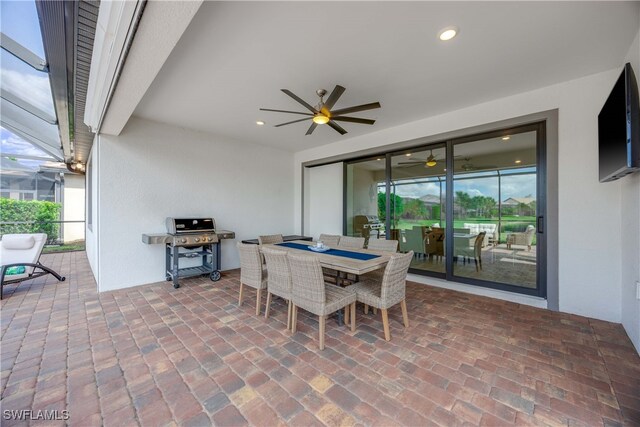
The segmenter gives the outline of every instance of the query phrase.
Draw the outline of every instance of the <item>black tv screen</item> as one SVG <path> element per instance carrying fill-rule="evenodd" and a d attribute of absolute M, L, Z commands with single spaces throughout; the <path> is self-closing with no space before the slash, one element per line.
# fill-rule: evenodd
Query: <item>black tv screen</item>
<path fill-rule="evenodd" d="M 599 158 L 599 182 L 606 182 L 615 180 L 640 169 L 640 111 L 638 89 L 636 79 L 630 63 L 626 63 L 622 73 L 618 79 L 598 116 Z"/>

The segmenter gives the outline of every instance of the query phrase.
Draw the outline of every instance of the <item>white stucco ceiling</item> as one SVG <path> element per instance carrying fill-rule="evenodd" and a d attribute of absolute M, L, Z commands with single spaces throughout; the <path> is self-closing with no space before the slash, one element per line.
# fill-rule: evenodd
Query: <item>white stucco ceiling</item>
<path fill-rule="evenodd" d="M 637 2 L 401 2 L 204 2 L 133 114 L 148 119 L 246 141 L 297 151 L 360 135 L 494 99 L 558 83 L 620 66 L 638 30 L 640 7 Z M 331 91 L 337 83 L 347 88 L 334 109 L 380 100 L 383 108 L 352 115 L 377 120 L 374 126 L 344 123 L 347 134 L 342 136 L 327 126 L 319 126 L 311 136 L 304 136 L 309 124 L 305 122 L 277 128 L 272 125 L 298 119 L 302 116 L 258 111 L 260 107 L 304 111 L 296 102 L 279 90 L 286 87 L 311 104 L 318 102 L 314 91 L 320 87 Z M 442 42 L 437 39 L 438 30 L 451 25 L 459 27 L 459 35 L 450 42 Z M 266 126 L 256 126 L 256 120 L 265 120 Z"/>

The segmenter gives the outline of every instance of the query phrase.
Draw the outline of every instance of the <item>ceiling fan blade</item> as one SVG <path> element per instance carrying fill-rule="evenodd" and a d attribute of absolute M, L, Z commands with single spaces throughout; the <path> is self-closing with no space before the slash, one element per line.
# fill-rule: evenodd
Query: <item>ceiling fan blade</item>
<path fill-rule="evenodd" d="M 306 118 L 300 119 L 284 123 L 279 124 L 274 126 L 275 127 L 280 127 L 282 126 L 291 124 L 308 120 L 312 119 L 312 117 L 308 117 Z"/>
<path fill-rule="evenodd" d="M 333 120 L 349 122 L 362 124 L 373 125 L 375 122 L 375 120 L 358 118 L 352 117 L 338 116 L 340 117 L 332 117 Z"/>
<path fill-rule="evenodd" d="M 346 130 L 332 120 L 330 120 L 327 124 L 342 135 L 346 134 L 347 132 Z"/>
<path fill-rule="evenodd" d="M 345 88 L 337 84 L 334 89 L 323 106 L 321 110 L 323 114 L 328 115 L 330 114 L 330 111 L 340 97 L 344 92 Z"/>
<path fill-rule="evenodd" d="M 313 113 L 317 113 L 317 111 L 309 104 L 287 89 L 281 89 L 284 93 L 288 95 L 302 105 Z"/>
<path fill-rule="evenodd" d="M 314 115 L 310 113 L 293 111 L 283 110 L 272 109 L 260 108 L 259 110 L 263 111 L 276 112 L 288 113 L 304 115 L 310 116 Z"/>
<path fill-rule="evenodd" d="M 317 126 L 316 122 L 312 123 L 305 135 L 309 135 L 313 133 L 313 132 Z"/>
<path fill-rule="evenodd" d="M 381 108 L 381 105 L 378 101 L 373 103 L 365 104 L 357 106 L 336 110 L 331 112 L 331 115 L 334 116 L 356 112 L 379 108 Z"/>

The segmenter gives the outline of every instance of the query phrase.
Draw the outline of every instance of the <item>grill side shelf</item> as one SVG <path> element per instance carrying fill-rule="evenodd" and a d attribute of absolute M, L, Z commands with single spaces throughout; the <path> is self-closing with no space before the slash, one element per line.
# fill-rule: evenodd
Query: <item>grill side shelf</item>
<path fill-rule="evenodd" d="M 142 242 L 146 244 L 161 244 L 170 243 L 171 241 L 171 236 L 170 236 L 166 234 L 142 234 Z"/>

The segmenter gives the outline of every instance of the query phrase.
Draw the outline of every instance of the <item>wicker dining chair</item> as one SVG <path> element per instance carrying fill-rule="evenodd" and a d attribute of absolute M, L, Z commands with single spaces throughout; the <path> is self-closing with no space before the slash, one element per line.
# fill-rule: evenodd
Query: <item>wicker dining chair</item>
<path fill-rule="evenodd" d="M 290 268 L 286 252 L 269 248 L 263 248 L 262 252 L 266 261 L 268 276 L 267 297 L 265 311 L 265 320 L 269 317 L 270 306 L 273 295 L 279 296 L 288 302 L 287 317 L 287 330 L 291 329 L 291 321 L 292 303 L 291 299 L 292 291 L 292 281 Z"/>
<path fill-rule="evenodd" d="M 261 295 L 263 289 L 267 288 L 267 272 L 262 262 L 262 257 L 260 253 L 260 246 L 253 244 L 244 244 L 238 241 L 237 246 L 240 257 L 240 266 L 241 270 L 240 279 L 240 285 L 238 305 L 241 306 L 243 298 L 243 287 L 246 285 L 256 289 L 257 296 L 256 299 L 256 315 L 260 315 Z"/>
<path fill-rule="evenodd" d="M 365 244 L 365 238 L 361 237 L 341 236 L 339 242 L 338 247 L 340 248 L 363 249 Z"/>
<path fill-rule="evenodd" d="M 398 240 L 373 239 L 370 239 L 368 243 L 368 249 L 373 250 L 388 252 L 396 253 L 398 248 Z"/>
<path fill-rule="evenodd" d="M 408 327 L 409 323 L 405 297 L 406 282 L 406 278 L 410 264 L 413 258 L 414 253 L 411 251 L 405 254 L 396 254 L 392 255 L 385 269 L 382 280 L 368 280 L 364 278 L 360 282 L 353 285 L 356 295 L 357 301 L 365 304 L 365 313 L 369 305 L 381 310 L 385 340 L 390 341 L 390 336 L 388 314 L 388 309 L 396 304 L 400 303 L 402 311 L 404 326 Z"/>
<path fill-rule="evenodd" d="M 321 234 L 318 240 L 324 243 L 324 245 L 328 246 L 332 248 L 335 248 L 339 246 L 339 242 L 342 236 L 338 235 Z"/>
<path fill-rule="evenodd" d="M 281 243 L 283 242 L 283 238 L 282 234 L 275 234 L 271 235 L 263 235 L 258 237 L 259 245 L 272 244 L 277 243 Z"/>
<path fill-rule="evenodd" d="M 350 289 L 344 289 L 337 286 L 325 284 L 321 265 L 316 257 L 289 253 L 288 256 L 292 277 L 293 288 L 292 293 L 293 308 L 292 313 L 292 332 L 295 333 L 297 328 L 297 317 L 298 307 L 318 316 L 319 322 L 319 344 L 320 350 L 324 349 L 325 324 L 327 315 L 345 308 L 345 324 L 351 319 L 351 330 L 355 332 L 355 310 L 356 292 Z"/>

